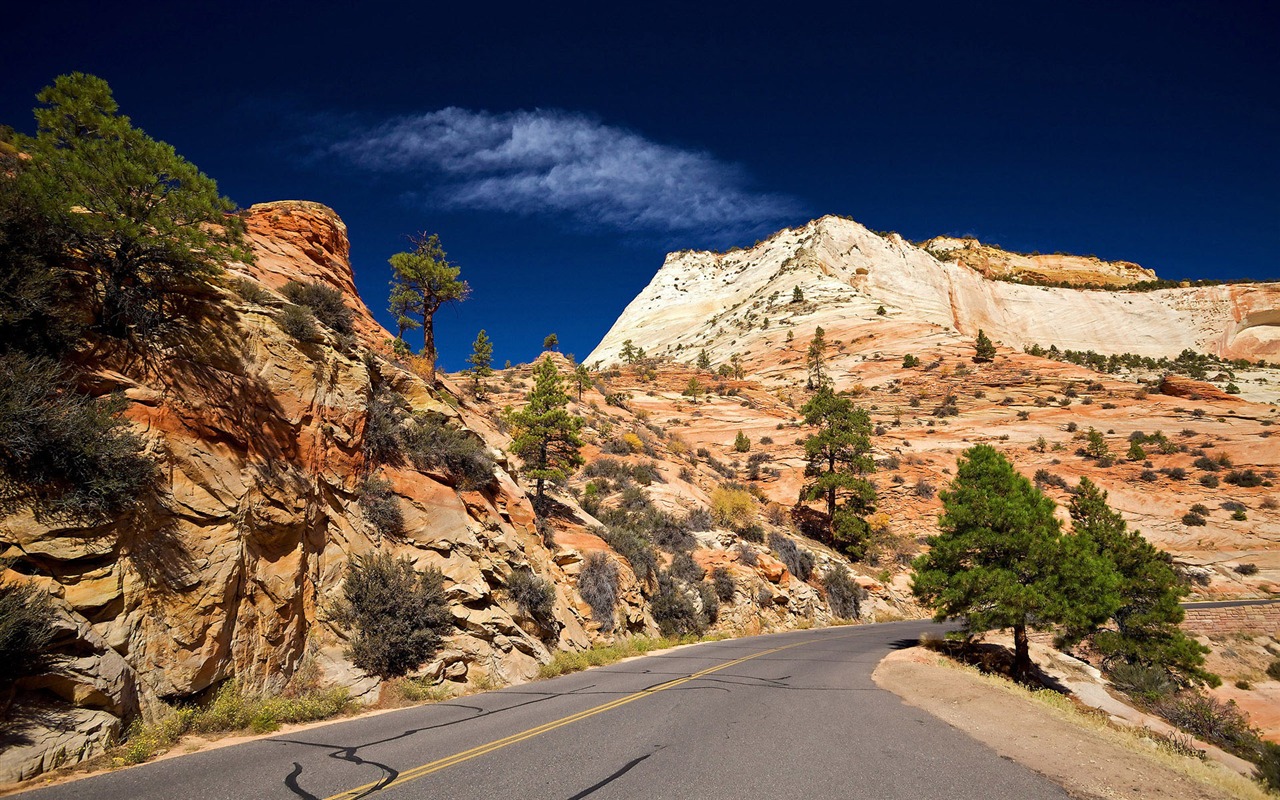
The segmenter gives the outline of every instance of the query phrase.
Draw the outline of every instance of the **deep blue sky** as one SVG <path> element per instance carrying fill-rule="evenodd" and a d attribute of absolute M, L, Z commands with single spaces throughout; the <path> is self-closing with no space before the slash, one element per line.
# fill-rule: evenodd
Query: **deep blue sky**
<path fill-rule="evenodd" d="M 105 78 L 133 122 L 198 164 L 240 205 L 278 199 L 312 199 L 334 207 L 349 225 L 357 281 L 368 305 L 384 317 L 388 258 L 415 231 L 436 231 L 473 288 L 473 299 L 437 318 L 442 363 L 457 370 L 482 326 L 496 342 L 496 361 L 530 359 L 548 331 L 558 332 L 564 349 L 584 357 L 672 249 L 747 244 L 779 227 L 833 212 L 919 240 L 940 233 L 971 234 L 1016 250 L 1070 251 L 1136 261 L 1169 278 L 1280 277 L 1276 239 L 1280 217 L 1280 18 L 1270 2 L 898 3 L 754 6 L 521 4 L 514 10 L 487 3 L 273 3 L 251 10 L 233 3 L 99 3 L 29 3 L 5 12 L 0 51 L 0 121 L 30 133 L 33 95 L 56 75 L 79 69 Z"/>

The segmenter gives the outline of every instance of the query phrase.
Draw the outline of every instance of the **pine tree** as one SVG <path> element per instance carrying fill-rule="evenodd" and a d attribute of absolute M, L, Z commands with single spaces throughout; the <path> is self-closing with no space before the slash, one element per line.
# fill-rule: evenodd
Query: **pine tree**
<path fill-rule="evenodd" d="M 699 353 L 696 360 L 696 365 L 699 370 L 707 371 L 711 369 L 712 364 L 709 356 L 706 350 L 702 349 Z"/>
<path fill-rule="evenodd" d="M 89 305 L 96 329 L 117 338 L 154 331 L 172 319 L 181 290 L 199 286 L 220 272 L 224 261 L 253 261 L 243 237 L 244 226 L 230 200 L 219 196 L 216 183 L 162 142 L 154 140 L 120 113 L 107 82 L 88 74 L 74 73 L 60 76 L 36 96 L 43 106 L 34 110 L 38 128 L 36 138 L 17 137 L 16 147 L 31 157 L 14 176 L 20 193 L 38 202 L 48 229 L 56 231 L 66 251 L 88 268 Z"/>
<path fill-rule="evenodd" d="M 975 345 L 976 351 L 972 361 L 979 363 L 992 361 L 996 354 L 995 346 L 980 328 Z"/>
<path fill-rule="evenodd" d="M 750 439 L 742 431 L 738 431 L 734 441 L 734 448 L 735 452 L 746 452 L 750 451 L 751 445 Z"/>
<path fill-rule="evenodd" d="M 481 378 L 486 378 L 492 375 L 493 371 L 491 366 L 492 362 L 493 347 L 492 342 L 487 335 L 486 331 L 481 329 L 472 345 L 472 353 L 467 360 L 471 366 L 470 371 L 478 389 Z"/>
<path fill-rule="evenodd" d="M 818 389 L 829 384 L 829 378 L 826 371 L 825 352 L 826 348 L 825 331 L 819 326 L 815 331 L 806 355 L 806 365 L 808 369 L 808 389 Z"/>
<path fill-rule="evenodd" d="M 534 370 L 534 385 L 527 398 L 526 407 L 510 415 L 513 432 L 511 448 L 524 462 L 524 475 L 536 481 L 535 506 L 541 509 L 546 482 L 557 484 L 567 479 L 574 468 L 582 464 L 583 459 L 579 453 L 582 441 L 578 433 L 583 423 L 581 418 L 571 415 L 566 409 L 568 398 L 563 389 L 558 371 L 550 357 L 543 359 Z"/>
<path fill-rule="evenodd" d="M 857 407 L 847 398 L 836 395 L 829 386 L 822 386 L 801 410 L 807 425 L 817 426 L 818 431 L 804 442 L 807 461 L 804 475 L 809 479 L 802 489 L 801 499 L 806 501 L 825 500 L 833 539 L 842 542 L 855 553 L 861 552 L 868 530 L 862 518 L 873 510 L 875 487 L 863 476 L 874 471 L 870 437 L 872 429 L 869 415 L 865 410 Z M 838 509 L 838 502 L 843 497 L 843 506 Z"/>
<path fill-rule="evenodd" d="M 415 246 L 414 251 L 395 253 L 389 260 L 393 273 L 390 311 L 397 316 L 397 323 L 401 337 L 406 329 L 420 324 L 423 330 L 423 346 L 422 355 L 427 361 L 428 381 L 434 385 L 437 356 L 433 320 L 435 314 L 445 303 L 465 301 L 471 292 L 467 281 L 459 280 L 460 268 L 450 263 L 437 234 L 421 234 L 412 239 Z M 410 318 L 410 314 L 416 314 L 421 318 L 408 327 L 402 318 Z"/>
<path fill-rule="evenodd" d="M 794 304 L 804 303 L 804 295 L 801 287 L 797 285 L 794 287 L 791 302 Z"/>
<path fill-rule="evenodd" d="M 558 337 L 554 332 L 545 337 L 542 345 L 543 351 L 555 351 L 558 347 Z"/>
<path fill-rule="evenodd" d="M 928 539 L 931 549 L 915 561 L 913 591 L 922 603 L 934 609 L 935 619 L 962 618 L 966 635 L 1011 627 L 1015 641 L 1015 676 L 1025 679 L 1031 671 L 1027 628 L 1044 629 L 1060 624 L 1069 630 L 1079 630 L 1111 615 L 1120 604 L 1117 592 L 1119 577 L 1107 559 L 1098 556 L 1087 538 L 1062 535 L 1060 522 L 1054 517 L 1054 503 L 1017 472 L 1006 458 L 989 445 L 978 445 L 965 451 L 949 489 L 941 493 L 944 511 L 939 521 L 941 533 Z"/>
<path fill-rule="evenodd" d="M 1204 669 L 1204 656 L 1209 650 L 1184 634 L 1178 626 L 1185 616 L 1179 602 L 1189 591 L 1173 569 L 1170 557 L 1153 546 L 1137 531 L 1129 531 L 1123 517 L 1107 504 L 1107 493 L 1087 478 L 1082 478 L 1068 508 L 1076 536 L 1090 543 L 1094 552 L 1110 561 L 1120 578 L 1118 593 L 1121 605 L 1114 613 L 1115 630 L 1097 630 L 1097 625 L 1065 632 L 1067 640 L 1078 640 L 1091 632 L 1105 665 L 1128 663 L 1170 670 L 1184 683 L 1207 682 L 1216 686 L 1221 680 Z"/>
<path fill-rule="evenodd" d="M 707 390 L 695 376 L 691 376 L 685 388 L 682 392 L 682 396 L 690 397 L 696 402 L 699 396 Z"/>
<path fill-rule="evenodd" d="M 582 364 L 578 364 L 575 368 L 572 378 L 573 384 L 576 389 L 578 402 L 582 402 L 582 396 L 584 391 L 592 387 L 593 383 L 590 373 L 587 367 Z"/>
<path fill-rule="evenodd" d="M 619 352 L 619 356 L 624 363 L 631 364 L 635 362 L 638 358 L 638 352 L 631 339 L 625 339 Z"/>

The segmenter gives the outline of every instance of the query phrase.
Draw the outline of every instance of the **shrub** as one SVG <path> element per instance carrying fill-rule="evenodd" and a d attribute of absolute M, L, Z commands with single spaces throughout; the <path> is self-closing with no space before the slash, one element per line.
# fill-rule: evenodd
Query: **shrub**
<path fill-rule="evenodd" d="M 1220 484 L 1220 480 L 1217 475 L 1210 473 L 1199 476 L 1198 482 L 1203 486 L 1207 488 L 1217 488 Z"/>
<path fill-rule="evenodd" d="M 769 546 L 778 556 L 790 572 L 802 581 L 806 581 L 810 578 L 814 565 L 814 558 L 811 553 L 801 548 L 790 538 L 777 533 L 770 533 L 769 538 Z"/>
<path fill-rule="evenodd" d="M 758 523 L 752 521 L 735 529 L 735 531 L 744 541 L 759 543 L 764 541 L 764 528 Z"/>
<path fill-rule="evenodd" d="M 1280 658 L 1271 662 L 1267 668 L 1266 673 L 1271 680 L 1280 681 Z"/>
<path fill-rule="evenodd" d="M 739 489 L 720 486 L 713 491 L 710 498 L 711 514 L 718 523 L 727 527 L 736 528 L 744 527 L 752 521 L 756 515 L 757 503 L 750 493 L 744 489 Z"/>
<path fill-rule="evenodd" d="M 73 390 L 74 378 L 54 362 L 17 353 L 0 354 L 0 513 L 8 513 L 22 506 L 30 507 L 38 521 L 104 522 L 136 506 L 161 478 L 156 463 L 145 454 L 145 443 L 120 415 L 129 402 L 117 394 L 101 401 Z"/>
<path fill-rule="evenodd" d="M 1267 741 L 1262 741 L 1256 756 L 1256 769 L 1254 778 L 1261 783 L 1272 793 L 1280 793 L 1280 745 Z"/>
<path fill-rule="evenodd" d="M 278 315 L 277 322 L 282 331 L 294 339 L 301 341 L 313 341 L 319 337 L 319 330 L 316 325 L 316 319 L 312 311 L 306 307 L 294 304 L 285 306 Z"/>
<path fill-rule="evenodd" d="M 771 436 L 766 435 L 759 438 L 759 443 L 763 445 L 771 445 L 775 442 Z"/>
<path fill-rule="evenodd" d="M 1211 472 L 1216 472 L 1221 468 L 1218 462 L 1206 455 L 1202 455 L 1193 460 L 1193 466 L 1198 469 Z"/>
<path fill-rule="evenodd" d="M 915 494 L 919 497 L 925 499 L 930 499 L 934 497 L 936 490 L 932 483 L 924 479 L 920 479 L 914 488 Z"/>
<path fill-rule="evenodd" d="M 599 533 L 607 544 L 629 563 L 638 580 L 647 581 L 657 573 L 657 556 L 649 539 L 637 530 L 627 527 L 616 526 Z"/>
<path fill-rule="evenodd" d="M 272 299 L 271 293 L 256 282 L 242 277 L 234 277 L 229 281 L 228 285 L 240 298 L 246 302 L 258 305 L 268 305 Z"/>
<path fill-rule="evenodd" d="M 487 448 L 479 438 L 467 431 L 449 426 L 441 417 L 421 411 L 414 416 L 412 425 L 402 432 L 401 437 L 405 452 L 417 469 L 443 468 L 457 480 L 460 488 L 473 489 L 486 485 L 494 479 L 494 463 Z"/>
<path fill-rule="evenodd" d="M 363 515 L 381 535 L 391 537 L 400 536 L 404 530 L 404 517 L 398 500 L 393 491 L 391 481 L 371 475 L 364 479 L 360 485 L 360 505 Z"/>
<path fill-rule="evenodd" d="M 337 333 L 349 335 L 353 333 L 353 316 L 351 310 L 344 304 L 342 292 L 320 282 L 303 283 L 291 280 L 282 287 L 281 292 L 291 303 L 307 308 L 320 323 Z"/>
<path fill-rule="evenodd" d="M 707 626 L 714 625 L 718 620 L 720 601 L 714 586 L 704 581 L 696 584 L 702 606 L 702 615 Z"/>
<path fill-rule="evenodd" d="M 593 617 L 605 632 L 612 631 L 614 627 L 619 578 L 617 566 L 606 554 L 598 552 L 592 552 L 587 554 L 578 577 L 578 592 L 591 608 Z"/>
<path fill-rule="evenodd" d="M 829 605 L 833 614 L 838 617 L 846 619 L 855 619 L 860 616 L 861 604 L 866 595 L 866 591 L 852 579 L 848 570 L 841 565 L 832 565 L 825 570 L 822 577 L 823 588 Z"/>
<path fill-rule="evenodd" d="M 735 592 L 735 586 L 730 572 L 728 568 L 721 566 L 713 569 L 711 575 L 711 581 L 716 595 L 722 602 L 728 602 L 732 600 Z"/>
<path fill-rule="evenodd" d="M 1232 514 L 1231 519 L 1235 521 L 1247 521 L 1247 515 L 1244 510 L 1235 510 Z"/>
<path fill-rule="evenodd" d="M 705 572 L 688 552 L 679 552 L 673 556 L 669 572 L 671 576 L 687 583 L 695 583 L 703 579 Z"/>
<path fill-rule="evenodd" d="M 1183 515 L 1181 521 L 1184 526 L 1204 526 L 1207 524 L 1205 518 L 1201 515 L 1189 512 L 1189 513 Z"/>
<path fill-rule="evenodd" d="M 1207 516 L 1210 512 L 1208 508 L 1202 504 L 1195 504 L 1188 510 L 1192 513 L 1203 516 Z"/>
<path fill-rule="evenodd" d="M 1155 470 L 1149 469 L 1144 469 L 1139 475 L 1139 479 L 1145 482 L 1155 482 L 1158 478 L 1158 474 Z"/>
<path fill-rule="evenodd" d="M 1172 468 L 1162 468 L 1158 471 L 1173 480 L 1181 481 L 1184 480 L 1188 477 L 1186 470 L 1180 467 L 1174 467 Z"/>
<path fill-rule="evenodd" d="M 733 448 L 735 452 L 748 452 L 751 448 L 751 440 L 741 431 L 739 431 L 736 436 L 734 441 Z"/>
<path fill-rule="evenodd" d="M 56 635 L 56 614 L 47 594 L 32 583 L 16 583 L 0 579 L 0 691 L 6 690 L 17 679 L 46 672 L 53 668 L 58 660 L 49 650 Z M 0 573 L 9 565 L 0 563 Z"/>
<path fill-rule="evenodd" d="M 700 633 L 704 630 L 704 620 L 687 594 L 668 573 L 662 572 L 658 578 L 658 589 L 651 601 L 650 610 L 664 636 L 679 636 Z"/>
<path fill-rule="evenodd" d="M 417 571 L 407 559 L 397 559 L 386 553 L 374 553 L 357 557 L 349 564 L 343 587 L 343 600 L 335 617 L 339 624 L 355 629 L 349 645 L 349 655 L 353 663 L 367 673 L 385 678 L 400 676 L 416 668 L 436 652 L 442 641 L 442 636 L 453 628 L 452 618 L 444 596 L 444 578 L 438 570 Z"/>
<path fill-rule="evenodd" d="M 1034 476 L 1034 482 L 1040 486 L 1053 486 L 1065 490 L 1069 490 L 1069 485 L 1067 481 L 1060 476 L 1050 472 L 1046 469 L 1041 468 L 1037 470 Z"/>
<path fill-rule="evenodd" d="M 1243 563 L 1235 566 L 1234 571 L 1239 574 L 1247 576 L 1256 574 L 1258 571 L 1257 565 L 1252 563 Z"/>
<path fill-rule="evenodd" d="M 684 526 L 687 530 L 696 532 L 701 531 L 709 531 L 713 526 L 713 520 L 711 512 L 704 508 L 699 507 L 691 510 L 685 515 Z"/>
<path fill-rule="evenodd" d="M 911 368 L 918 367 L 921 363 L 919 358 L 911 353 L 903 356 L 902 368 Z"/>
<path fill-rule="evenodd" d="M 540 626 L 545 627 L 554 621 L 554 607 L 555 593 L 551 584 L 528 570 L 516 570 L 510 575 L 507 585 L 507 591 L 522 613 L 533 620 Z"/>
<path fill-rule="evenodd" d="M 1257 733 L 1248 725 L 1248 718 L 1232 700 L 1224 704 L 1211 696 L 1199 691 L 1185 691 L 1157 703 L 1156 708 L 1161 715 L 1181 729 L 1203 740 L 1220 746 L 1243 757 L 1250 757 L 1256 753 L 1258 742 Z"/>
<path fill-rule="evenodd" d="M 738 555 L 738 559 L 743 565 L 755 567 L 758 562 L 758 555 L 754 548 L 742 541 L 737 548 Z"/>
<path fill-rule="evenodd" d="M 1177 690 L 1177 685 L 1166 670 L 1157 667 L 1140 664 L 1132 664 L 1122 661 L 1108 669 L 1108 678 L 1117 689 L 1131 696 L 1152 702 L 1168 696 Z"/>
<path fill-rule="evenodd" d="M 1238 486 L 1248 488 L 1257 487 L 1263 485 L 1263 477 L 1259 475 L 1252 469 L 1247 469 L 1243 470 L 1232 470 L 1223 478 L 1227 483 Z"/>

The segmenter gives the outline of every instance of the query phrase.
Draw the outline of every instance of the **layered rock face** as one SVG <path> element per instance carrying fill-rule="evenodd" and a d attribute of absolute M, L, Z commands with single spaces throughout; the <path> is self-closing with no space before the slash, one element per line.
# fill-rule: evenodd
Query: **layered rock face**
<path fill-rule="evenodd" d="M 285 301 L 273 292 L 263 303 L 247 302 L 228 290 L 189 331 L 147 359 L 108 353 L 85 379 L 95 392 L 121 391 L 133 402 L 127 412 L 158 455 L 167 479 L 144 511 L 103 529 L 49 528 L 24 515 L 0 522 L 0 540 L 53 595 L 64 621 L 63 651 L 75 656 L 58 675 L 27 686 L 31 703 L 46 706 L 56 725 L 26 724 L 0 757 L 0 783 L 96 752 L 129 718 L 154 714 L 160 700 L 190 699 L 232 676 L 248 689 L 279 689 L 304 661 L 313 660 L 330 681 L 362 694 L 377 686 L 343 657 L 343 633 L 327 623 L 327 607 L 339 593 L 350 558 L 375 549 L 409 557 L 417 567 L 443 570 L 458 631 L 426 672 L 461 681 L 484 672 L 499 681 L 527 680 L 555 647 L 583 647 L 589 642 L 578 600 L 562 568 L 540 540 L 526 495 L 500 464 L 493 483 L 481 491 L 459 491 L 446 476 L 403 467 L 385 470 L 405 514 L 407 535 L 392 541 L 381 537 L 361 514 L 358 485 L 367 471 L 362 446 L 373 379 L 406 397 L 413 408 L 465 426 L 466 420 L 415 374 L 369 353 L 388 338 L 355 296 L 344 225 L 331 210 L 311 203 L 278 203 L 252 207 L 247 218 L 256 266 L 230 265 L 231 272 L 273 291 L 290 280 L 321 280 L 345 292 L 356 315 L 358 343 L 345 342 L 324 329 L 314 341 L 296 341 L 281 330 L 274 318 Z M 501 592 L 512 570 L 527 567 L 556 585 L 554 637 L 534 628 Z"/>
<path fill-rule="evenodd" d="M 894 341 L 911 351 L 917 339 L 971 339 L 980 329 L 997 342 L 1017 349 L 1034 344 L 1074 350 L 1173 357 L 1186 348 L 1232 358 L 1273 359 L 1280 354 L 1280 283 L 1250 284 L 1140 292 L 1061 289 L 991 280 L 959 259 L 947 262 L 893 234 L 879 235 L 850 220 L 827 216 L 796 229 L 788 229 L 751 248 L 720 253 L 685 251 L 670 254 L 649 285 L 632 301 L 586 362 L 612 363 L 628 338 L 652 355 L 664 355 L 690 362 L 701 348 L 739 353 L 749 366 L 763 364 L 789 331 L 806 340 L 816 326 L 838 330 L 859 341 L 858 350 L 892 350 Z M 1132 277 L 1139 268 L 1099 262 L 1093 268 Z M 791 303 L 794 288 L 800 287 L 805 301 Z"/>

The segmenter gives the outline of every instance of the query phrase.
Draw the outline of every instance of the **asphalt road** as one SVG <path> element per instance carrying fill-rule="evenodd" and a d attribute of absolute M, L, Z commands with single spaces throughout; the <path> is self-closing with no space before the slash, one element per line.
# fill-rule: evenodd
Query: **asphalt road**
<path fill-rule="evenodd" d="M 889 650 L 914 643 L 922 631 L 937 628 L 924 621 L 792 632 L 702 644 L 546 681 L 349 721 L 154 763 L 23 794 L 24 800 L 82 799 L 225 798 L 403 799 L 648 798 L 739 800 L 746 798 L 860 798 L 926 800 L 1067 798 L 1062 789 L 873 685 L 869 675 Z"/>

